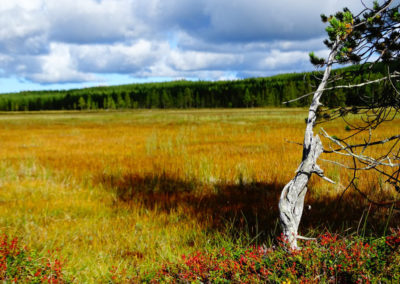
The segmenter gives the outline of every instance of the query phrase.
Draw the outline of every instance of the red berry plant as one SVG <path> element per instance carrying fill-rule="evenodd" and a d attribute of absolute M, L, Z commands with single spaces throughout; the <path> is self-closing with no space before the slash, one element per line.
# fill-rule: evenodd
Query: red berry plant
<path fill-rule="evenodd" d="M 18 283 L 22 282 L 27 283 L 65 283 L 70 282 L 65 279 L 62 270 L 63 263 L 58 259 L 53 259 L 49 251 L 49 257 L 43 257 L 33 251 L 27 250 L 29 249 L 20 245 L 18 237 L 10 239 L 6 234 L 4 234 L 0 236 L 0 282 L 9 283 Z"/>
<path fill-rule="evenodd" d="M 305 241 L 300 250 L 290 251 L 282 238 L 277 245 L 270 248 L 258 247 L 252 247 L 245 249 L 239 247 L 228 250 L 224 249 L 216 249 L 205 252 L 198 252 L 182 256 L 180 263 L 170 264 L 165 265 L 158 273 L 157 280 L 153 279 L 153 283 L 282 283 L 375 283 L 379 282 L 400 283 L 400 230 L 392 230 L 392 234 L 388 237 L 374 238 L 362 238 L 354 236 L 344 238 L 334 234 L 326 233 L 321 235 L 314 241 Z"/>

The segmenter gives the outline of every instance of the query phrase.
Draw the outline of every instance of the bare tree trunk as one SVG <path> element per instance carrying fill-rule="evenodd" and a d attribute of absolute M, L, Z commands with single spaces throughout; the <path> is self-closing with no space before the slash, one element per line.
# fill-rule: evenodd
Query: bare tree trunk
<path fill-rule="evenodd" d="M 327 180 L 333 182 L 324 176 L 323 172 L 317 164 L 317 160 L 319 156 L 323 151 L 323 147 L 320 139 L 318 135 L 314 136 L 313 129 L 316 121 L 318 108 L 321 104 L 320 99 L 327 84 L 330 74 L 332 65 L 334 61 L 337 51 L 337 42 L 333 47 L 329 56 L 322 80 L 313 96 L 313 99 L 311 104 L 309 110 L 303 145 L 303 154 L 302 161 L 298 169 L 294 178 L 283 188 L 279 202 L 280 220 L 284 235 L 291 249 L 298 249 L 297 243 L 298 235 L 298 228 L 302 216 L 304 204 L 304 200 L 307 190 L 307 184 L 312 174 L 315 173 Z"/>

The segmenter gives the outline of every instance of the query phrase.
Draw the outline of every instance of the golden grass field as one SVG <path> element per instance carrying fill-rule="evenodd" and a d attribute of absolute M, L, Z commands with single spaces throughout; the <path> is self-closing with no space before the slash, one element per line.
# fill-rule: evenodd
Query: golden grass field
<path fill-rule="evenodd" d="M 302 147 L 288 141 L 302 142 L 307 111 L 303 109 L 252 109 L 230 110 L 144 110 L 117 112 L 64 112 L 0 113 L 0 232 L 21 237 L 24 244 L 40 251 L 54 250 L 66 260 L 66 272 L 77 282 L 100 282 L 108 280 L 108 272 L 112 266 L 139 274 L 154 271 L 164 262 L 177 260 L 182 254 L 209 247 L 226 245 L 235 241 L 259 242 L 268 240 L 280 231 L 277 227 L 277 204 L 281 189 L 293 176 L 301 157 Z M 306 235 L 325 228 L 355 232 L 368 203 L 353 191 L 347 192 L 341 203 L 336 202 L 351 174 L 336 165 L 320 162 L 327 176 L 339 183 L 333 186 L 313 177 L 306 202 L 312 208 L 304 213 L 301 231 Z M 395 192 L 376 175 L 365 172 L 358 181 L 358 186 L 376 200 L 397 197 Z M 386 218 L 387 210 L 377 208 L 370 215 L 371 228 L 379 231 Z M 380 127 L 374 139 L 399 133 L 399 121 L 395 120 Z M 345 133 L 344 122 L 337 121 L 323 126 L 329 133 L 339 136 Z"/>

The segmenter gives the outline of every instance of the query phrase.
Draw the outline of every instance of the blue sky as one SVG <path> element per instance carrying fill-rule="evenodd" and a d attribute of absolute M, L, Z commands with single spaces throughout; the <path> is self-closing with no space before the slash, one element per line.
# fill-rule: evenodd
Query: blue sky
<path fill-rule="evenodd" d="M 313 50 L 322 57 L 328 52 L 322 43 L 324 36 L 324 26 L 320 21 L 320 13 L 332 13 L 346 6 L 356 11 L 360 11 L 361 5 L 359 0 L 195 0 L 14 0 L 10 1 L 0 0 L 0 92 L 16 92 L 24 90 L 59 89 L 182 79 L 201 80 L 211 80 L 234 79 L 257 76 L 267 76 L 280 73 L 308 71 L 313 69 L 308 60 L 308 53 Z"/>

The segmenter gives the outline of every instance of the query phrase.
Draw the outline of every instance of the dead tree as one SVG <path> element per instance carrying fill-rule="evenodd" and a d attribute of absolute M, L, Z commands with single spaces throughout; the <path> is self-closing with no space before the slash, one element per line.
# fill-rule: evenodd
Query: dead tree
<path fill-rule="evenodd" d="M 345 156 L 351 159 L 352 165 L 345 165 L 338 163 L 345 168 L 353 171 L 353 179 L 343 192 L 352 187 L 361 192 L 356 186 L 355 180 L 359 171 L 366 170 L 374 170 L 387 178 L 387 182 L 399 189 L 400 141 L 400 136 L 396 135 L 377 141 L 372 141 L 370 136 L 364 143 L 352 145 L 349 141 L 355 135 L 370 132 L 384 122 L 395 118 L 399 110 L 400 104 L 398 85 L 399 72 L 390 69 L 393 64 L 398 62 L 400 46 L 400 25 L 399 4 L 392 0 L 387 0 L 383 3 L 374 2 L 373 7 L 364 6 L 364 10 L 359 15 L 354 15 L 346 8 L 332 16 L 328 17 L 322 15 L 322 20 L 329 23 L 326 30 L 329 37 L 324 43 L 331 50 L 327 59 L 321 59 L 310 53 L 311 62 L 317 66 L 324 67 L 323 75 L 316 91 L 297 98 L 299 99 L 312 95 L 312 101 L 309 109 L 303 144 L 303 156 L 294 178 L 283 188 L 279 202 L 280 218 L 283 234 L 292 249 L 297 249 L 297 239 L 304 238 L 298 235 L 299 224 L 301 219 L 308 182 L 312 174 L 316 174 L 325 180 L 334 183 L 324 173 L 316 161 L 323 152 Z M 353 89 L 363 87 L 370 84 L 381 84 L 385 84 L 385 91 L 373 98 L 365 98 L 361 96 L 357 105 L 330 109 L 325 111 L 330 113 L 319 120 L 317 116 L 322 105 L 321 100 L 324 92 L 336 89 Z M 327 133 L 322 128 L 322 136 L 328 139 L 331 143 L 328 149 L 324 149 L 320 137 L 314 133 L 314 126 L 324 120 L 330 120 L 338 118 L 346 119 L 346 115 L 351 112 L 358 113 L 361 120 L 360 124 L 355 125 L 348 121 L 348 125 L 356 132 L 351 135 L 340 139 Z M 387 152 L 378 157 L 372 157 L 365 155 L 365 150 L 370 147 L 381 145 L 387 143 L 392 143 Z M 384 77 L 373 80 L 368 79 L 377 64 L 383 64 L 387 69 L 387 73 Z M 336 64 L 350 64 L 356 66 L 339 74 L 332 72 L 332 67 Z M 354 78 L 361 75 L 366 79 L 358 84 L 352 84 Z M 346 82 L 347 84 L 337 85 L 336 82 Z"/>

